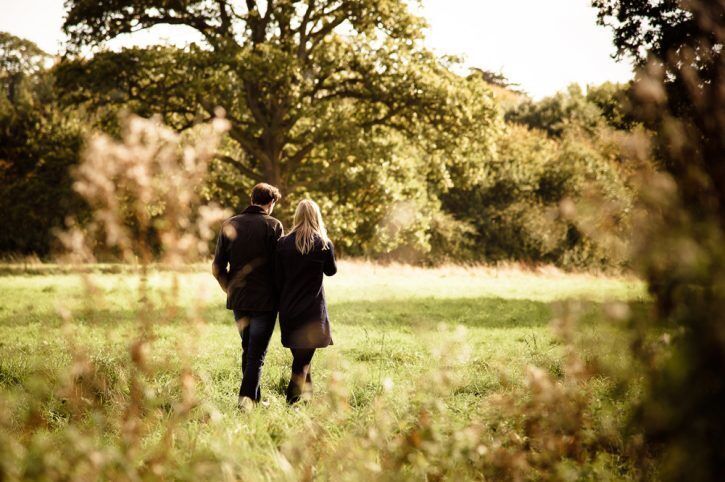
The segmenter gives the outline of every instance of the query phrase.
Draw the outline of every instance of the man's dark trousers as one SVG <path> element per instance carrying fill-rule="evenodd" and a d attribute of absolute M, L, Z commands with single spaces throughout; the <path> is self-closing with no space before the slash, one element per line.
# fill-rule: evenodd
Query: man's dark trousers
<path fill-rule="evenodd" d="M 261 401 L 260 379 L 265 357 L 274 328 L 276 316 L 276 312 L 271 311 L 259 312 L 239 311 L 234 309 L 234 314 L 242 341 L 242 381 L 239 391 L 239 396 L 246 396 L 257 402 Z"/>

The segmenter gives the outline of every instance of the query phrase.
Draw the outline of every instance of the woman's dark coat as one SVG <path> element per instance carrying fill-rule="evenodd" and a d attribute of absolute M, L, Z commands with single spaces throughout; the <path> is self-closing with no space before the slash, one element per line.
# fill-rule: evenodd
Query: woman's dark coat
<path fill-rule="evenodd" d="M 337 270 L 332 243 L 328 243 L 326 248 L 321 240 L 316 239 L 314 247 L 309 253 L 302 255 L 295 246 L 296 232 L 279 239 L 276 251 L 276 274 L 279 299 L 279 315 L 283 346 L 290 348 L 321 348 L 332 344 L 329 319 L 323 284 L 323 274 L 333 276 Z"/>

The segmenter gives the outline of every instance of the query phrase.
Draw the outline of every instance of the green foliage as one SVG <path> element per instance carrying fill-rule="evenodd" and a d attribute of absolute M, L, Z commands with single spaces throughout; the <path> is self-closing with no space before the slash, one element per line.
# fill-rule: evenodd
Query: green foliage
<path fill-rule="evenodd" d="M 41 49 L 34 43 L 28 40 L 20 38 L 6 32 L 0 32 L 0 68 L 3 73 L 3 78 L 8 75 L 19 74 L 29 74 L 34 73 L 42 69 L 45 61 L 49 59 L 49 55 Z"/>
<path fill-rule="evenodd" d="M 609 125 L 624 127 L 621 87 L 609 85 L 590 88 L 586 97 L 578 87 L 537 103 L 520 101 L 523 95 L 512 91 L 504 102 L 498 99 L 509 91 L 501 77 L 478 71 L 465 78 L 458 77 L 423 49 L 391 43 L 378 49 L 364 33 L 355 46 L 332 32 L 324 38 L 325 47 L 308 60 L 326 80 L 331 75 L 339 85 L 319 88 L 320 79 L 300 77 L 296 87 L 288 79 L 300 76 L 300 60 L 289 58 L 276 37 L 257 47 L 267 53 L 241 47 L 230 57 L 209 46 L 193 45 L 186 49 L 161 46 L 97 52 L 91 59 L 64 60 L 48 71 L 34 71 L 30 86 L 17 91 L 28 98 L 3 119 L 24 133 L 5 146 L 24 138 L 36 150 L 4 156 L 25 163 L 27 172 L 44 168 L 42 149 L 55 151 L 50 175 L 21 175 L 6 166 L 5 204 L 11 206 L 13 226 L 21 226 L 26 213 L 43 212 L 30 201 L 41 192 L 58 201 L 54 220 L 31 235 L 8 235 L 3 250 L 47 253 L 52 240 L 52 228 L 83 207 L 71 196 L 67 168 L 76 163 L 81 129 L 71 108 L 92 112 L 91 124 L 120 136 L 119 111 L 132 111 L 148 117 L 156 114 L 191 140 L 203 134 L 196 126 L 222 104 L 233 129 L 223 140 L 200 192 L 204 199 L 240 210 L 246 205 L 249 188 L 271 171 L 284 177 L 286 196 L 276 212 L 288 226 L 296 201 L 311 196 L 323 206 L 332 235 L 342 254 L 417 262 L 522 260 L 535 263 L 548 262 L 571 267 L 617 264 L 573 222 L 556 213 L 560 203 L 571 198 L 579 201 L 594 184 L 610 198 L 620 195 L 626 204 L 627 194 L 613 161 L 618 155 L 608 139 Z M 241 139 L 251 131 L 265 137 L 244 91 L 252 76 L 265 78 L 257 99 L 274 111 L 278 92 L 299 97 L 300 107 L 289 111 L 288 149 L 281 149 L 279 163 L 270 171 Z M 499 103 L 508 107 L 508 115 L 550 133 L 551 140 L 535 129 L 510 125 L 504 129 Z M 38 121 L 17 125 L 19 112 Z M 343 80 L 340 63 L 351 69 Z M 386 48 L 400 52 L 394 62 Z M 55 107 L 59 96 L 66 109 Z M 290 147 L 298 141 L 308 147 Z M 70 149 L 61 148 L 74 139 Z"/>
<path fill-rule="evenodd" d="M 611 27 L 614 34 L 614 42 L 620 58 L 627 56 L 634 59 L 640 66 L 644 66 L 649 60 L 666 63 L 668 56 L 686 46 L 707 49 L 717 49 L 716 45 L 721 41 L 715 27 L 722 17 L 723 7 L 715 2 L 697 2 L 686 3 L 676 0 L 662 0 L 657 2 L 638 0 L 593 0 L 592 5 L 598 9 L 599 24 Z M 692 58 L 699 71 L 713 59 L 708 55 L 698 58 Z M 698 23 L 701 14 L 714 14 L 705 26 Z M 706 3 L 713 3 L 716 10 L 712 12 L 705 8 Z M 672 64 L 673 72 L 678 68 Z M 698 45 L 701 40 L 706 42 Z"/>
<path fill-rule="evenodd" d="M 545 219 L 546 210 L 553 201 L 554 207 L 563 194 L 554 192 L 567 182 L 566 175 L 559 176 L 549 169 L 554 165 L 555 143 L 539 132 L 516 126 L 510 126 L 498 145 L 498 159 L 489 164 L 486 180 L 470 189 L 454 188 L 444 196 L 444 204 L 447 211 L 459 214 L 461 219 L 469 220 L 476 228 L 476 245 L 482 258 L 495 261 L 503 259 L 544 260 L 548 250 L 545 246 L 546 238 L 552 234 L 550 227 L 533 224 L 534 219 Z"/>
<path fill-rule="evenodd" d="M 329 145 L 321 159 L 314 163 L 306 163 L 303 168 L 317 174 L 317 180 L 306 188 L 297 190 L 290 198 L 290 206 L 294 207 L 299 197 L 308 196 L 320 200 L 330 231 L 336 234 L 340 240 L 337 245 L 344 254 L 375 256 L 392 252 L 402 245 L 412 254 L 428 251 L 427 237 L 431 219 L 425 212 L 436 212 L 435 199 L 430 199 L 425 167 L 421 152 L 412 147 L 403 137 L 394 132 L 382 133 L 383 128 L 372 128 L 369 135 L 348 137 L 349 142 L 338 142 Z"/>
<path fill-rule="evenodd" d="M 602 114 L 597 105 L 589 101 L 579 85 L 573 83 L 566 91 L 557 93 L 538 102 L 528 100 L 506 114 L 506 121 L 527 125 L 532 128 L 543 130 L 553 137 L 560 137 L 573 125 L 590 135 L 596 134 L 603 126 Z"/>
<path fill-rule="evenodd" d="M 85 129 L 77 119 L 57 107 L 53 86 L 53 78 L 45 73 L 42 66 L 45 55 L 33 44 L 2 33 L 0 39 L 0 209 L 3 213 L 4 228 L 0 231 L 0 252 L 47 254 L 54 238 L 53 230 L 62 225 L 66 216 L 82 213 L 83 205 L 72 191 L 72 183 L 68 168 L 76 162 Z"/>
<path fill-rule="evenodd" d="M 512 107 L 505 116 L 509 121 L 505 134 L 498 140 L 496 157 L 484 165 L 486 173 L 480 181 L 463 188 L 459 182 L 442 197 L 444 209 L 475 230 L 465 235 L 474 248 L 468 251 L 466 258 L 474 260 L 520 260 L 535 263 L 553 263 L 560 266 L 604 268 L 623 265 L 624 255 L 611 251 L 608 244 L 596 239 L 596 230 L 607 215 L 614 225 L 609 227 L 621 243 L 627 238 L 633 192 L 627 181 L 627 171 L 619 163 L 623 147 L 612 124 L 625 124 L 619 100 L 620 88 L 609 85 L 590 88 L 591 98 L 577 86 L 571 86 L 568 90 L 537 102 L 528 100 Z"/>
<path fill-rule="evenodd" d="M 608 82 L 598 85 L 587 85 L 586 99 L 598 107 L 607 123 L 611 127 L 615 129 L 628 130 L 634 128 L 637 124 L 632 111 L 631 100 L 631 86 Z"/>
<path fill-rule="evenodd" d="M 685 117 L 696 115 L 696 109 L 692 109 L 690 88 L 693 80 L 684 78 L 681 74 L 683 68 L 695 70 L 701 74 L 701 80 L 707 82 L 717 77 L 722 50 L 722 40 L 719 29 L 725 14 L 725 7 L 719 1 L 696 0 L 685 2 L 677 0 L 648 1 L 638 0 L 593 0 L 592 5 L 598 9 L 598 23 L 612 28 L 618 58 L 631 58 L 639 68 L 660 69 L 668 74 L 662 79 L 661 86 L 667 94 L 669 107 L 674 115 Z M 640 117 L 640 121 L 655 122 L 655 116 L 645 115 Z M 653 123 L 651 129 L 660 131 L 667 127 Z M 672 56 L 679 57 L 679 62 L 672 62 Z M 659 99 L 650 98 L 647 102 L 659 102 Z"/>
<path fill-rule="evenodd" d="M 22 96 L 23 90 L 21 85 L 27 77 L 37 73 L 45 68 L 44 64 L 49 60 L 49 55 L 32 42 L 12 35 L 6 32 L 0 32 L 0 82 L 3 86 L 5 94 L 11 102 L 15 102 L 18 96 Z"/>

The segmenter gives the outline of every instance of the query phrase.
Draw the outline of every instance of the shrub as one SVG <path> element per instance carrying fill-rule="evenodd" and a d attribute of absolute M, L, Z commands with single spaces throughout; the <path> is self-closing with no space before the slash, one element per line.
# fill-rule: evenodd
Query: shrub
<path fill-rule="evenodd" d="M 551 263 L 567 267 L 589 267 L 604 268 L 622 265 L 622 254 L 610 252 L 586 231 L 590 228 L 582 224 L 580 216 L 572 216 L 577 207 L 582 211 L 595 203 L 617 203 L 617 235 L 623 240 L 627 233 L 627 211 L 631 202 L 631 191 L 626 185 L 624 176 L 614 159 L 604 154 L 604 141 L 595 142 L 573 130 L 569 130 L 561 139 L 553 140 L 540 131 L 513 124 L 499 142 L 497 159 L 487 164 L 487 174 L 484 181 L 467 189 L 453 188 L 443 196 L 443 208 L 474 228 L 475 234 L 467 233 L 474 248 L 468 254 L 469 259 L 483 261 L 519 260 L 534 263 Z M 591 223 L 600 222 L 604 213 L 595 213 L 587 220 Z"/>

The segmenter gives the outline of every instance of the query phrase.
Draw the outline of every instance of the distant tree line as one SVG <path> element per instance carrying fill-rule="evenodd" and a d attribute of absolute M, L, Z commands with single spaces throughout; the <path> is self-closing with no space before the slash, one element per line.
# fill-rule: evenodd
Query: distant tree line
<path fill-rule="evenodd" d="M 572 217 L 564 214 L 593 202 L 607 202 L 617 213 L 614 234 L 626 232 L 631 191 L 627 183 L 627 167 L 619 161 L 619 132 L 636 128 L 626 109 L 627 86 L 607 84 L 582 90 L 578 86 L 540 101 L 530 100 L 500 74 L 475 69 L 466 77 L 453 73 L 450 60 L 437 58 L 422 45 L 422 22 L 399 0 L 280 2 L 263 9 L 252 0 L 242 9 L 228 1 L 177 3 L 153 0 L 108 4 L 76 0 L 67 2 L 68 52 L 54 62 L 31 43 L 4 33 L 1 40 L 0 205 L 6 214 L 6 228 L 0 236 L 0 252 L 51 254 L 54 230 L 69 216 L 85 209 L 73 192 L 69 168 L 76 163 L 85 135 L 95 129 L 118 134 L 120 112 L 160 116 L 165 123 L 191 137 L 197 124 L 219 114 L 219 106 L 233 125 L 202 189 L 206 198 L 237 210 L 243 207 L 249 187 L 262 180 L 279 185 L 286 197 L 279 215 L 288 222 L 294 201 L 309 195 L 321 203 L 340 251 L 349 255 L 427 263 L 450 261 L 481 262 L 506 260 L 556 264 L 567 267 L 618 266 L 622 262 Z M 184 48 L 157 46 L 110 51 L 98 48 L 116 36 L 160 24 L 184 25 L 196 30 L 204 40 Z M 76 53 L 89 47 L 96 53 L 89 57 Z"/>

